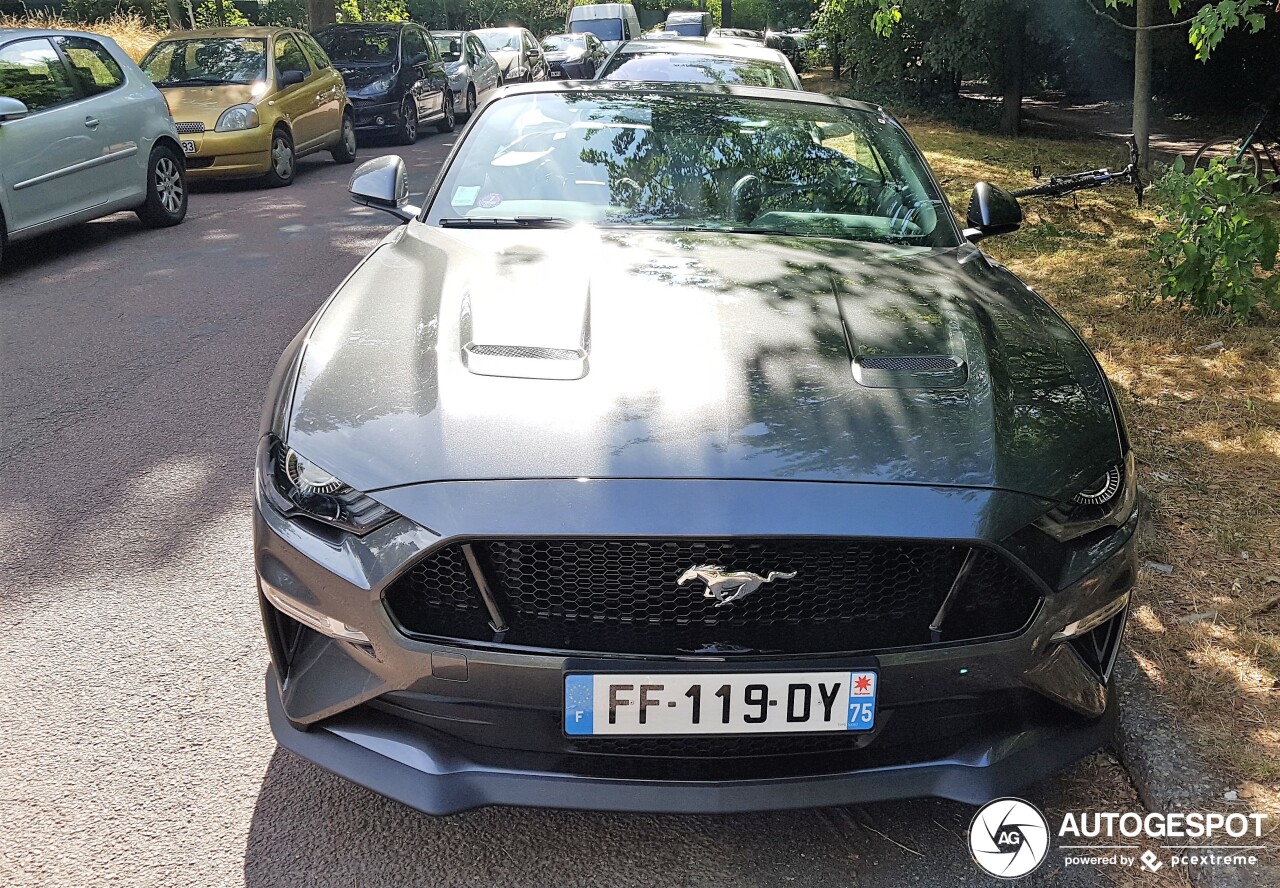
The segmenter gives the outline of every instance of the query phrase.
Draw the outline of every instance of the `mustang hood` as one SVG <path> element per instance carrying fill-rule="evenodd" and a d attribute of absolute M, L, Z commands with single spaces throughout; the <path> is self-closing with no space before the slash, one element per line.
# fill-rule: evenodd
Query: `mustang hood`
<path fill-rule="evenodd" d="M 937 250 L 788 237 L 579 229 L 521 231 L 443 230 L 412 223 L 375 251 L 317 317 L 296 360 L 292 397 L 284 391 L 276 426 L 302 454 L 361 490 L 440 480 L 544 478 L 721 478 L 896 483 L 1000 488 L 1059 499 L 1095 479 L 1122 454 L 1106 383 L 1084 344 L 1056 314 L 1011 275 L 968 247 Z"/>

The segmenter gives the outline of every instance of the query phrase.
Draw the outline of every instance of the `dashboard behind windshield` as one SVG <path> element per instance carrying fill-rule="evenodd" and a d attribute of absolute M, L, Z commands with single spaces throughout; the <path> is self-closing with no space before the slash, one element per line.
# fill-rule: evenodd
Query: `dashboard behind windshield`
<path fill-rule="evenodd" d="M 790 234 L 951 247 L 959 242 L 949 212 L 916 149 L 900 127 L 874 113 L 809 103 L 711 95 L 550 93 L 512 96 L 497 101 L 476 120 L 445 175 L 425 217 L 429 224 L 456 226 L 502 220 Z"/>

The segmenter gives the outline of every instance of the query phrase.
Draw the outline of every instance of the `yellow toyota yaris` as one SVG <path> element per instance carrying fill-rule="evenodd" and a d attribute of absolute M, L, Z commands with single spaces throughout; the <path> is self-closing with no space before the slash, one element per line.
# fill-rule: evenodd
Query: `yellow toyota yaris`
<path fill-rule="evenodd" d="M 289 185 L 295 176 L 298 157 L 326 149 L 337 163 L 351 163 L 358 152 L 353 117 L 342 77 L 319 46 L 306 32 L 285 28 L 238 28 L 189 31 L 172 34 L 155 45 L 140 64 L 168 101 L 182 143 L 189 178 L 260 178 L 269 186 Z"/>

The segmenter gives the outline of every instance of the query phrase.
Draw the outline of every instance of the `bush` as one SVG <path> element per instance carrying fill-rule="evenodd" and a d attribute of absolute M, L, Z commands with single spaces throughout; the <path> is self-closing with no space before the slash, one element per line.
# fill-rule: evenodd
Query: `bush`
<path fill-rule="evenodd" d="M 1190 304 L 1203 315 L 1228 314 L 1244 323 L 1259 303 L 1280 308 L 1280 276 L 1274 273 L 1280 241 L 1280 232 L 1269 214 L 1269 190 L 1233 163 L 1215 161 L 1207 168 L 1188 169 L 1180 157 L 1155 186 L 1161 208 L 1160 217 L 1167 227 L 1156 235 L 1152 256 L 1160 261 L 1162 269 L 1160 296 L 1179 304 Z"/>

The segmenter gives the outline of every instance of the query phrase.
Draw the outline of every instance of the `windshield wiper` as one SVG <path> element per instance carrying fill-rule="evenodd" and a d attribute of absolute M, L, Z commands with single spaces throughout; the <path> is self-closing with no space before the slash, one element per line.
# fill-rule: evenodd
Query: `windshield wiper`
<path fill-rule="evenodd" d="M 573 223 L 563 218 L 548 216 L 523 215 L 512 217 L 444 218 L 439 221 L 440 227 L 457 228 L 558 228 L 570 227 Z"/>

